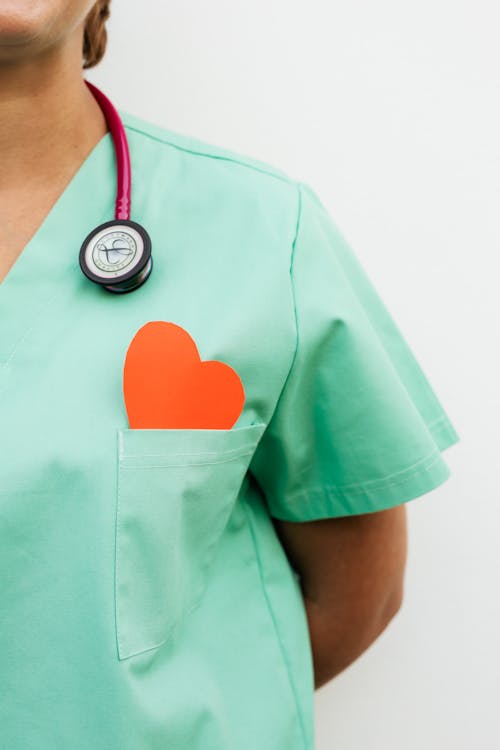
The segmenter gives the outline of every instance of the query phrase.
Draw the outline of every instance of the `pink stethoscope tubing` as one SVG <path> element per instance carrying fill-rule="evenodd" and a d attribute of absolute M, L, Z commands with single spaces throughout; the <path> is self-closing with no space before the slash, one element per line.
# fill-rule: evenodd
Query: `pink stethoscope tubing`
<path fill-rule="evenodd" d="M 115 219 L 130 219 L 131 199 L 131 168 L 130 157 L 127 139 L 121 119 L 114 106 L 105 94 L 86 79 L 85 83 L 99 104 L 103 113 L 112 137 L 115 151 L 117 177 L 115 211 Z"/>

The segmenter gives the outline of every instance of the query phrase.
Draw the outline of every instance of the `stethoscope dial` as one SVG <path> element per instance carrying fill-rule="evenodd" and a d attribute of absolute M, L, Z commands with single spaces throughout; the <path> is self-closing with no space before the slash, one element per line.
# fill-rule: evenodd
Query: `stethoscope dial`
<path fill-rule="evenodd" d="M 108 291 L 119 293 L 123 293 L 131 291 L 142 285 L 150 275 L 152 269 L 151 240 L 146 230 L 139 224 L 133 221 L 124 219 L 116 219 L 98 226 L 87 236 L 82 245 L 79 256 L 80 267 L 87 278 L 103 287 Z"/>

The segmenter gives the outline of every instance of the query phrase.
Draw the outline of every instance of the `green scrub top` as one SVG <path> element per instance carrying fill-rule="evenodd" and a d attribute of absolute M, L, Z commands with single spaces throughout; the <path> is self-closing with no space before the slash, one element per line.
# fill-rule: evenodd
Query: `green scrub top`
<path fill-rule="evenodd" d="M 408 501 L 439 486 L 451 473 L 440 452 L 458 440 L 457 433 L 383 302 L 313 189 L 265 163 L 161 128 L 121 111 L 129 140 L 133 174 L 132 218 L 144 225 L 152 236 L 153 274 L 141 288 L 124 296 L 108 293 L 82 276 L 78 262 L 79 247 L 91 228 L 114 217 L 115 156 L 109 132 L 94 147 L 0 286 L 0 423 L 2 432 L 0 474 L 0 720 L 1 746 L 10 750 L 256 750 L 302 750 L 314 748 L 312 656 L 300 585 L 275 532 L 272 517 L 300 522 L 378 511 Z M 238 373 L 245 390 L 244 409 L 232 429 L 129 429 L 122 389 L 123 364 L 130 341 L 146 322 L 162 320 L 182 326 L 195 341 L 202 359 L 226 362 Z"/>

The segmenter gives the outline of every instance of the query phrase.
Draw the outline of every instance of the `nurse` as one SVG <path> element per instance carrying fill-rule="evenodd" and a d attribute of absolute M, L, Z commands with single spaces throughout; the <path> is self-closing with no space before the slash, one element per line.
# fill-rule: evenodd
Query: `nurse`
<path fill-rule="evenodd" d="M 313 690 L 329 681 L 362 653 L 386 627 L 401 605 L 406 554 L 405 503 L 441 485 L 451 473 L 441 454 L 459 437 L 391 316 L 315 191 L 273 166 L 150 123 L 121 110 L 115 119 L 84 80 L 82 68 L 94 67 L 104 55 L 109 3 L 84 0 L 0 0 L 0 718 L 1 746 L 13 750 L 257 750 L 310 750 L 314 747 Z M 131 207 L 116 211 L 117 188 L 126 186 L 126 159 L 117 153 L 112 123 L 124 127 L 131 165 Z M 107 285 L 83 271 L 92 263 Z M 110 281 L 132 282 L 128 289 L 109 289 Z"/>

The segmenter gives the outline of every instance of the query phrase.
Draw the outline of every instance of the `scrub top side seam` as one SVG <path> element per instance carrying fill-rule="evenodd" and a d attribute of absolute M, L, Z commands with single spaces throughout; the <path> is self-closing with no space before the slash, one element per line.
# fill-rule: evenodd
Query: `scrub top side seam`
<path fill-rule="evenodd" d="M 307 736 L 302 709 L 300 702 L 286 651 L 282 642 L 277 624 L 273 606 L 268 593 L 264 578 L 264 574 L 262 562 L 260 554 L 258 541 L 255 532 L 252 519 L 245 502 L 242 503 L 253 543 L 261 587 L 268 611 L 272 621 L 273 628 L 287 675 L 290 687 L 293 697 L 299 722 L 300 730 L 303 742 L 304 750 L 311 750 L 308 744 Z"/>

